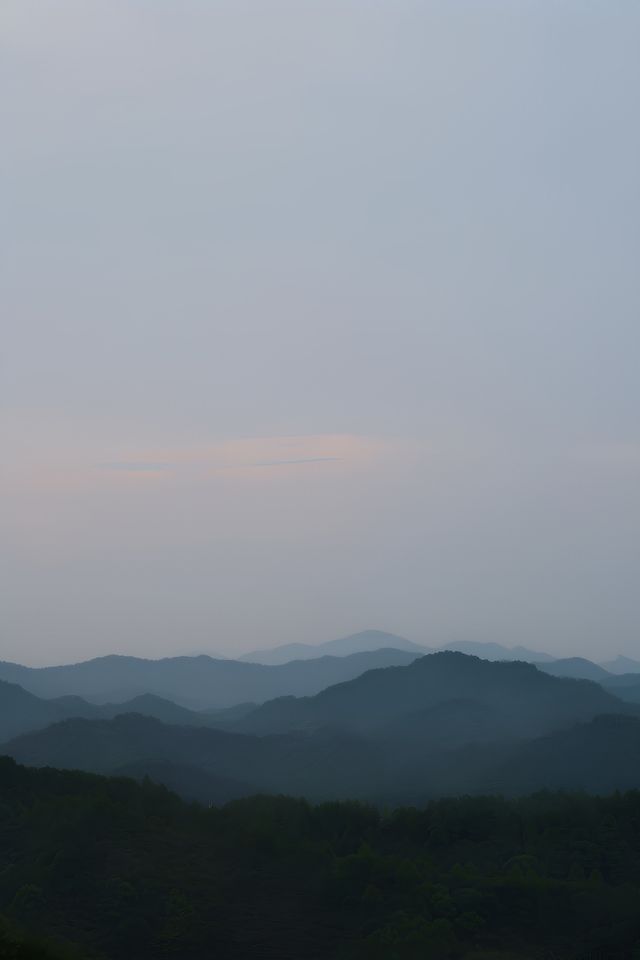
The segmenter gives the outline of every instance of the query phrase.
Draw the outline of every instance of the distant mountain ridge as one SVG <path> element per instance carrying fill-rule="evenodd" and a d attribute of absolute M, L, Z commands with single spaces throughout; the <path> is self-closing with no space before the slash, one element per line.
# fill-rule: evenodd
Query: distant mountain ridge
<path fill-rule="evenodd" d="M 601 666 L 587 659 L 578 657 L 560 659 L 550 662 L 542 662 L 536 665 L 542 670 L 552 675 L 562 677 L 571 677 L 577 679 L 585 679 L 604 684 L 611 678 L 611 674 Z"/>
<path fill-rule="evenodd" d="M 360 795 L 374 790 L 379 772 L 384 766 L 381 747 L 345 733 L 335 738 L 288 736 L 260 737 L 210 729 L 167 725 L 153 718 L 124 713 L 110 720 L 69 719 L 33 733 L 21 736 L 0 747 L 0 751 L 30 766 L 48 766 L 102 773 L 135 772 L 137 777 L 166 763 L 174 788 L 181 768 L 186 768 L 191 790 L 196 769 L 222 783 L 245 784 L 246 793 L 270 792 L 321 797 Z M 184 796 L 189 790 L 180 789 Z"/>
<path fill-rule="evenodd" d="M 312 697 L 285 697 L 268 702 L 240 720 L 236 728 L 246 732 L 278 733 L 296 730 L 315 730 L 327 725 L 340 727 L 359 733 L 378 729 L 404 715 L 451 700 L 481 702 L 500 710 L 505 728 L 512 737 L 540 735 L 572 722 L 589 719 L 598 714 L 628 709 L 617 697 L 590 681 L 557 678 L 523 662 L 491 662 L 457 652 L 439 652 L 415 660 L 412 664 L 370 671 L 353 680 L 332 686 Z"/>
<path fill-rule="evenodd" d="M 70 665 L 40 668 L 30 668 L 0 661 L 0 679 L 17 684 L 35 695 L 46 698 L 75 695 L 94 703 L 129 701 L 138 696 L 152 694 L 193 710 L 231 707 L 246 701 L 260 703 L 281 695 L 312 695 L 330 685 L 352 678 L 374 667 L 410 663 L 416 656 L 415 652 L 389 649 L 380 649 L 339 657 L 324 656 L 315 660 L 293 661 L 279 665 L 267 665 L 229 660 L 217 660 L 204 656 L 193 658 L 183 657 L 152 660 L 112 655 Z"/>
<path fill-rule="evenodd" d="M 258 649 L 240 656 L 240 661 L 270 665 L 279 665 L 295 660 L 313 659 L 326 655 L 343 657 L 357 653 L 372 652 L 384 648 L 400 650 L 413 653 L 418 656 L 433 652 L 433 648 L 426 647 L 415 643 L 401 636 L 377 630 L 367 630 L 341 638 L 314 645 L 302 643 L 290 643 L 272 648 Z"/>
<path fill-rule="evenodd" d="M 137 714 L 121 714 L 112 719 L 69 719 L 2 744 L 0 751 L 27 765 L 75 768 L 104 773 L 127 772 L 140 778 L 148 773 L 190 798 L 231 797 L 255 792 L 288 793 L 319 799 L 352 797 L 382 802 L 421 802 L 430 796 L 494 789 L 515 794 L 543 787 L 586 784 L 589 789 L 640 786 L 640 708 L 626 704 L 591 681 L 557 678 L 521 662 L 495 663 L 457 653 L 438 653 L 416 660 L 408 666 L 372 670 L 354 680 L 338 684 L 313 697 L 275 699 L 237 722 L 233 731 L 202 727 L 169 725 Z M 609 757 L 600 775 L 589 758 Z"/>
<path fill-rule="evenodd" d="M 626 674 L 631 673 L 636 674 L 640 674 L 640 661 L 632 659 L 622 655 L 618 655 L 615 659 L 601 664 L 604 669 L 613 674 Z"/>
<path fill-rule="evenodd" d="M 371 651 L 384 647 L 410 651 L 420 655 L 441 651 L 460 652 L 490 660 L 523 660 L 529 662 L 552 662 L 555 658 L 549 654 L 520 646 L 510 648 L 494 642 L 470 641 L 459 641 L 431 646 L 417 644 L 404 637 L 377 630 L 367 630 L 342 638 L 314 645 L 301 643 L 288 644 L 275 647 L 255 650 L 239 657 L 240 661 L 268 664 L 281 664 L 293 659 L 308 659 L 324 654 L 343 656 L 356 652 Z"/>
<path fill-rule="evenodd" d="M 165 699 L 149 694 L 139 696 L 120 704 L 92 704 L 80 697 L 71 695 L 50 699 L 39 698 L 16 684 L 0 680 L 0 742 L 37 730 L 70 718 L 97 719 L 111 719 L 124 713 L 135 713 L 154 718 L 168 724 L 188 726 L 218 727 L 238 719 L 255 708 L 255 703 L 218 711 L 200 712 L 191 711 Z"/>
<path fill-rule="evenodd" d="M 494 642 L 470 641 L 459 641 L 438 646 L 437 650 L 440 652 L 447 651 L 463 653 L 491 661 L 514 660 L 520 660 L 531 663 L 537 663 L 552 662 L 555 658 L 547 653 L 532 650 L 523 646 L 517 646 L 510 648 Z"/>

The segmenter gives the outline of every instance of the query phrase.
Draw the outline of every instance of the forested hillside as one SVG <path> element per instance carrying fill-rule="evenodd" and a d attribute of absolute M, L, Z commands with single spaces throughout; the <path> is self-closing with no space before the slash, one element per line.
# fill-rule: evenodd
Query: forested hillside
<path fill-rule="evenodd" d="M 79 773 L 24 769 L 6 758 L 0 762 L 0 911 L 14 924 L 62 944 L 74 943 L 85 958 L 224 958 L 228 960 L 392 960 L 503 960 L 556 958 L 560 960 L 635 960 L 640 949 L 640 793 L 598 799 L 575 795 L 540 795 L 517 801 L 487 798 L 446 800 L 387 813 L 352 802 L 313 806 L 294 798 L 258 797 L 211 809 L 189 806 L 161 787 Z M 55 953 L 7 954 L 3 956 L 44 958 Z"/>
<path fill-rule="evenodd" d="M 485 705 L 494 717 L 487 730 L 489 740 L 500 730 L 500 737 L 527 737 L 549 732 L 576 721 L 590 719 L 598 714 L 633 710 L 611 693 L 591 681 L 552 676 L 525 662 L 492 662 L 456 652 L 440 652 L 414 660 L 411 664 L 371 670 L 352 680 L 331 686 L 312 697 L 284 697 L 270 701 L 246 716 L 236 726 L 247 732 L 268 733 L 316 729 L 329 725 L 360 732 L 379 731 L 403 718 L 407 720 L 407 729 L 420 728 L 420 712 L 448 703 Z M 449 717 L 437 731 L 443 742 L 447 742 L 451 723 Z M 468 728 L 477 740 L 478 726 L 474 719 Z"/>

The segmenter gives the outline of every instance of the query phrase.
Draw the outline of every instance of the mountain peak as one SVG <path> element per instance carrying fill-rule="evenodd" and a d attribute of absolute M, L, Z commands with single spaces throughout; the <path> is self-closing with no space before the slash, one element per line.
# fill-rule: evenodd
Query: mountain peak
<path fill-rule="evenodd" d="M 243 661 L 268 665 L 276 665 L 295 660 L 315 659 L 327 655 L 342 657 L 357 653 L 373 652 L 383 648 L 415 653 L 419 656 L 432 652 L 432 648 L 424 647 L 398 635 L 375 629 L 368 629 L 340 638 L 317 644 L 296 643 L 281 645 L 274 648 L 256 650 L 239 657 Z"/>

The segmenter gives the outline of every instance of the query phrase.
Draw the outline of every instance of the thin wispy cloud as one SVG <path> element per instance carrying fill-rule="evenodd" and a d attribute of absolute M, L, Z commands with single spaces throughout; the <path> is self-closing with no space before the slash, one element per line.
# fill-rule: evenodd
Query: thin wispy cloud
<path fill-rule="evenodd" d="M 98 463 L 97 468 L 101 470 L 131 472 L 156 472 L 170 470 L 174 468 L 174 464 L 167 462 L 125 461 L 115 461 L 113 462 Z"/>
<path fill-rule="evenodd" d="M 251 465 L 255 467 L 272 467 L 292 465 L 312 464 L 315 463 L 340 462 L 344 459 L 341 457 L 312 457 L 307 458 L 284 460 L 278 460 L 258 462 Z"/>
<path fill-rule="evenodd" d="M 317 434 L 319 435 L 243 438 L 190 446 L 177 446 L 160 450 L 130 451 L 121 459 L 100 461 L 96 466 L 100 472 L 119 474 L 166 474 L 174 476 L 202 475 L 219 472 L 258 470 L 264 468 L 282 468 L 319 464 L 362 465 L 379 456 L 389 447 L 391 440 L 347 434 Z M 290 456 L 295 452 L 301 455 Z"/>
<path fill-rule="evenodd" d="M 11 186 L 1 227 L 5 250 L 1 473 L 3 657 L 56 647 L 58 659 L 121 647 L 150 654 L 212 646 L 230 651 L 258 643 L 322 640 L 376 623 L 418 639 L 432 631 L 471 636 L 479 630 L 498 641 L 590 653 L 612 644 L 632 656 L 638 641 L 638 545 L 640 533 L 637 225 L 640 221 L 638 4 L 365 4 L 252 4 L 196 2 L 174 4 L 7 0 L 3 4 L 3 170 Z"/>

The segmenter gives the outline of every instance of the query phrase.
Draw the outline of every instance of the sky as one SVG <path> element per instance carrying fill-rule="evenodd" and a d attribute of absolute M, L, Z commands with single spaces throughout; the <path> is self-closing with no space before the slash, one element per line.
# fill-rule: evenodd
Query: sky
<path fill-rule="evenodd" d="M 0 244 L 0 522 L 0 658 L 34 665 L 67 662 L 114 652 L 153 657 L 205 651 L 228 655 L 285 642 L 319 642 L 370 627 L 393 631 L 427 645 L 479 639 L 598 659 L 640 653 L 640 6 L 635 0 L 134 0 L 3 0 L 0 10 Z"/>

